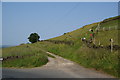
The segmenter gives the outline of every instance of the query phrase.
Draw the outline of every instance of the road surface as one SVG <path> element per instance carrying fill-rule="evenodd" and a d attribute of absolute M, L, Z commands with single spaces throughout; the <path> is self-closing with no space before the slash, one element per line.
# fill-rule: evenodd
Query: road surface
<path fill-rule="evenodd" d="M 47 53 L 52 55 L 56 57 L 57 58 L 54 58 L 48 57 L 49 61 L 47 64 L 41 67 L 31 68 L 18 69 L 16 68 L 17 69 L 13 68 L 15 69 L 7 68 L 3 68 L 2 75 L 3 78 L 113 78 L 113 77 L 109 75 L 102 72 L 97 71 L 86 68 L 83 67 L 73 62 L 68 60 L 61 57 L 48 52 Z"/>

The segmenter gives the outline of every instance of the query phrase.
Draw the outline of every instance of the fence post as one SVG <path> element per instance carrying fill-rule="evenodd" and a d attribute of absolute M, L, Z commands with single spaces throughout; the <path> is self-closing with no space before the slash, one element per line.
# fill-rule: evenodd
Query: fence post
<path fill-rule="evenodd" d="M 110 26 L 109 29 L 110 31 Z"/>
<path fill-rule="evenodd" d="M 110 39 L 111 45 L 111 52 L 113 52 L 113 39 Z"/>
<path fill-rule="evenodd" d="M 93 44 L 95 44 L 95 38 L 93 38 Z"/>
<path fill-rule="evenodd" d="M 99 40 L 99 47 L 101 43 L 100 42 Z"/>
<path fill-rule="evenodd" d="M 103 32 L 105 29 L 105 27 L 103 27 Z"/>
<path fill-rule="evenodd" d="M 117 26 L 115 26 L 115 30 L 117 30 Z"/>
<path fill-rule="evenodd" d="M 95 30 L 97 32 L 98 32 L 100 28 L 100 24 L 99 22 Z"/>

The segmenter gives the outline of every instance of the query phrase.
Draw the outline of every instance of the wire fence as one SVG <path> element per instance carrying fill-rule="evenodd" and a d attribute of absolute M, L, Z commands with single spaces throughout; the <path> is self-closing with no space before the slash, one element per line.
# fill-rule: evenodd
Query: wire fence
<path fill-rule="evenodd" d="M 116 26 L 112 27 L 104 27 L 96 28 L 96 32 L 97 30 L 100 31 L 105 31 L 116 30 L 120 30 L 120 28 L 117 27 L 119 26 Z"/>
<path fill-rule="evenodd" d="M 120 46 L 118 44 L 118 30 L 120 30 L 120 28 L 117 27 L 119 26 L 112 26 L 102 27 L 100 24 L 99 22 L 98 24 L 94 30 L 90 29 L 89 31 L 94 32 L 91 34 L 90 35 L 89 39 L 84 39 L 83 37 L 82 41 L 84 41 L 86 45 L 90 48 L 99 48 L 110 49 L 112 53 L 114 49 L 115 50 L 119 50 L 120 48 Z"/>

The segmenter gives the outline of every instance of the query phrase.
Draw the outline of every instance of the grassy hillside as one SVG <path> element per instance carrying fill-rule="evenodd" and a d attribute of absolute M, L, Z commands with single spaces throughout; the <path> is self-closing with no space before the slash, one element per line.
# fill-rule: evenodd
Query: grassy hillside
<path fill-rule="evenodd" d="M 78 63 L 81 65 L 85 66 L 83 67 L 93 68 L 97 70 L 103 71 L 117 77 L 120 77 L 119 73 L 120 69 L 119 64 L 119 56 L 118 51 L 120 51 L 120 44 L 118 44 L 118 33 L 120 30 L 120 29 L 118 26 L 118 20 L 120 20 L 120 18 L 118 15 L 117 17 L 113 17 L 108 19 L 106 19 L 100 22 L 91 24 L 84 26 L 81 28 L 71 32 L 69 32 L 60 36 L 47 40 L 49 41 L 44 41 L 36 43 L 39 47 L 43 48 L 48 51 L 54 53 L 63 57 L 69 59 Z M 111 53 L 111 50 L 110 43 L 111 45 L 110 39 L 113 39 L 113 50 Z M 81 38 L 86 38 L 86 40 L 84 41 L 81 40 Z M 94 38 L 89 35 L 92 34 L 94 33 Z M 93 31 L 93 32 L 89 31 L 91 28 Z M 92 39 L 92 41 L 90 44 L 90 39 Z M 70 42 L 74 43 L 75 44 L 70 44 Z"/>
<path fill-rule="evenodd" d="M 42 51 L 38 48 L 35 46 L 33 45 L 35 44 L 27 44 L 18 46 L 15 47 L 3 48 L 2 53 L 2 55 L 4 59 L 2 65 L 4 67 L 36 67 L 41 66 L 47 63 L 48 61 L 47 54 L 46 53 Z"/>
<path fill-rule="evenodd" d="M 98 70 L 103 71 L 114 76 L 119 77 L 120 77 L 120 72 L 119 74 L 120 69 L 119 64 L 120 59 L 120 55 L 118 53 L 120 50 L 120 44 L 117 42 L 119 41 L 118 37 L 118 33 L 120 30 L 120 29 L 118 26 L 118 21 L 120 20 L 120 16 L 116 16 L 118 17 L 114 17 L 103 20 L 103 21 L 87 25 L 84 26 L 79 29 L 75 30 L 76 31 L 69 32 L 57 37 L 43 41 L 38 42 L 33 44 L 27 44 L 14 47 L 7 48 L 3 49 L 3 56 L 5 60 L 3 62 L 3 66 L 6 67 L 33 67 L 40 66 L 47 63 L 47 56 L 51 56 L 44 53 L 47 51 L 51 52 L 55 54 L 63 57 L 73 61 L 83 66 L 88 68 L 92 68 Z M 111 53 L 111 48 L 110 43 L 111 45 L 110 39 L 113 39 L 113 49 Z M 83 41 L 81 39 L 83 38 L 87 38 Z M 93 31 L 93 32 L 89 30 L 92 29 Z M 91 35 L 92 33 L 92 37 Z M 94 38 L 93 36 L 94 34 Z"/>

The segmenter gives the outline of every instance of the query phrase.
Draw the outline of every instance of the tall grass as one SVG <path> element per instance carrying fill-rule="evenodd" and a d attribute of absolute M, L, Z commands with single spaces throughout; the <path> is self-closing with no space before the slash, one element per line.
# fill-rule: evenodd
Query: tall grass
<path fill-rule="evenodd" d="M 38 54 L 40 55 L 28 56 L 27 57 L 20 59 L 19 58 L 17 59 L 5 61 L 3 61 L 3 65 L 1 66 L 6 67 L 10 67 L 23 68 L 27 68 L 38 67 L 43 65 L 47 63 L 48 61 L 46 56 L 42 54 Z"/>
<path fill-rule="evenodd" d="M 98 25 L 98 23 L 95 23 L 91 24 L 84 26 L 81 28 L 71 32 L 69 32 L 65 34 L 58 37 L 56 37 L 48 40 L 57 40 L 70 41 L 74 42 L 74 45 L 59 44 L 55 44 L 50 42 L 38 42 L 34 44 L 28 45 L 23 45 L 9 48 L 3 49 L 3 57 L 19 55 L 20 56 L 24 56 L 32 54 L 36 55 L 40 54 L 41 55 L 47 55 L 43 53 L 46 51 L 48 51 L 63 57 L 76 62 L 77 63 L 84 66 L 84 67 L 93 68 L 97 70 L 101 70 L 112 75 L 117 76 L 115 77 L 120 77 L 118 69 L 119 69 L 119 62 L 118 55 L 119 57 L 118 51 L 120 51 L 120 50 L 113 50 L 113 52 L 112 52 L 108 49 L 109 50 L 102 48 L 96 48 L 98 49 L 93 48 L 89 48 L 85 43 L 81 41 L 81 38 L 86 37 L 87 40 L 91 39 L 90 38 L 90 33 L 89 29 L 91 29 L 95 30 Z M 120 44 L 118 44 L 118 33 L 116 33 L 120 30 L 116 29 L 118 30 L 99 31 L 95 36 L 95 43 L 98 44 L 99 42 L 100 41 L 102 45 L 106 46 L 110 44 L 109 38 L 113 38 L 114 42 L 114 44 L 116 44 L 120 46 Z M 29 58 L 27 57 L 23 59 L 25 60 L 19 59 L 13 61 L 13 62 L 11 61 L 4 62 L 4 66 L 10 66 L 11 68 L 11 65 L 15 66 L 15 64 L 19 65 L 20 66 L 25 66 L 25 64 L 26 63 L 28 62 L 30 65 L 26 65 L 27 66 L 36 66 L 36 65 L 38 66 L 38 57 L 41 57 L 39 56 L 34 56 Z M 103 23 L 99 26 L 108 28 L 109 27 L 113 28 L 114 26 L 118 26 L 117 23 L 118 20 L 112 20 L 112 21 L 104 23 Z M 47 62 L 47 58 L 45 57 L 44 56 L 44 61 L 42 61 L 43 59 L 43 57 L 42 56 L 39 60 L 41 60 L 44 64 L 45 63 Z M 29 61 L 33 62 L 31 63 L 29 63 Z M 23 65 L 22 62 L 23 60 L 25 63 L 23 62 Z M 18 63 L 16 62 L 20 63 L 21 64 L 16 64 Z M 35 65 L 33 64 L 36 63 Z M 10 65 L 9 63 L 10 62 Z M 41 65 L 42 63 L 40 64 Z"/>
<path fill-rule="evenodd" d="M 98 25 L 98 23 L 94 23 L 94 24 L 87 25 L 81 28 L 71 32 L 69 32 L 65 34 L 58 37 L 56 37 L 49 40 L 62 40 L 73 41 L 74 43 L 74 45 L 57 44 L 55 44 L 48 42 L 40 42 L 36 44 L 39 46 L 40 46 L 46 50 L 48 50 L 48 51 L 61 56 L 70 60 L 74 61 L 79 64 L 85 66 L 83 67 L 93 68 L 97 70 L 101 70 L 114 76 L 119 77 L 120 77 L 119 72 L 119 61 L 118 57 L 119 55 L 118 53 L 120 50 L 115 50 L 112 52 L 111 53 L 110 49 L 100 48 L 94 49 L 96 48 L 89 48 L 85 43 L 81 41 L 81 38 L 86 37 L 86 38 L 88 41 L 90 37 L 89 33 L 90 35 L 89 29 L 91 29 L 91 27 L 94 31 Z M 100 42 L 103 46 L 107 46 L 110 45 L 110 41 L 108 41 L 112 38 L 114 41 L 113 45 L 119 45 L 120 47 L 120 44 L 118 44 L 118 28 L 116 29 L 112 29 L 113 28 L 116 26 L 118 26 L 117 22 L 119 21 L 117 20 L 114 20 L 103 23 L 99 26 L 103 27 L 107 27 L 105 28 L 111 27 L 111 29 L 111 30 L 105 31 L 99 31 L 95 36 L 95 41 L 96 45 L 98 45 L 100 40 Z"/>
<path fill-rule="evenodd" d="M 48 61 L 48 59 L 46 53 L 42 51 L 37 47 L 33 46 L 33 44 L 24 44 L 26 45 L 22 45 L 14 47 L 5 48 L 2 50 L 3 56 L 2 54 L 3 58 L 17 56 L 16 58 L 13 58 L 3 61 L 3 67 L 34 67 L 41 66 L 47 63 Z M 21 56 L 22 56 L 21 58 L 17 58 Z"/>
<path fill-rule="evenodd" d="M 80 45 L 78 49 L 77 47 L 79 46 L 77 45 L 72 46 L 57 44 L 53 44 L 53 43 L 51 44 L 47 43 L 48 46 L 43 48 L 47 50 L 48 50 L 48 51 L 60 56 L 61 56 L 70 60 L 74 61 L 79 64 L 84 66 L 85 67 L 89 68 L 93 68 L 97 70 L 101 70 L 112 75 L 117 76 L 115 77 L 120 77 L 118 74 L 119 64 L 117 63 L 119 63 L 118 59 L 119 61 L 118 56 L 118 51 L 115 51 L 111 53 L 111 51 L 110 50 L 102 49 L 98 49 L 88 48 L 84 43 L 81 47 Z"/>
<path fill-rule="evenodd" d="M 0 57 L 2 57 L 2 48 L 0 48 Z M 2 61 L 0 61 L 0 67 L 2 67 Z"/>

